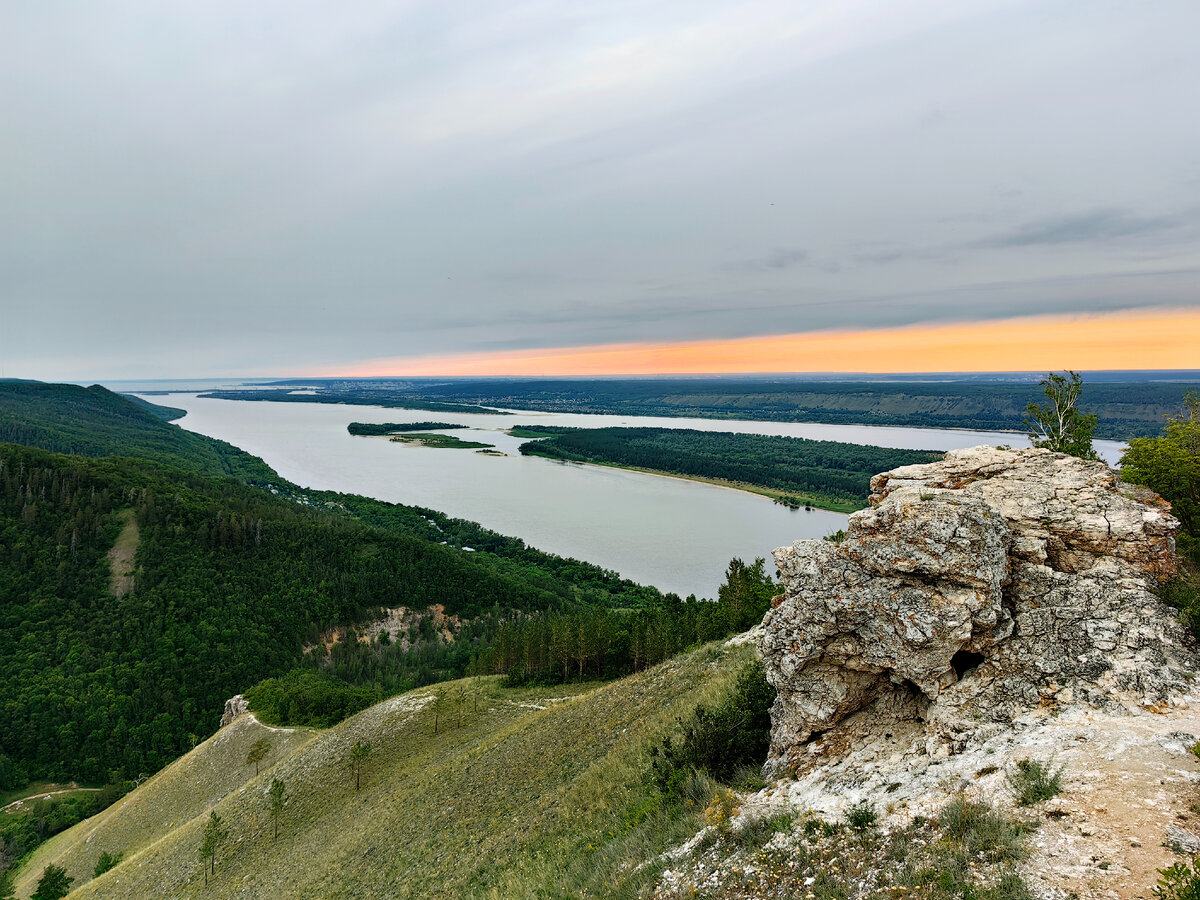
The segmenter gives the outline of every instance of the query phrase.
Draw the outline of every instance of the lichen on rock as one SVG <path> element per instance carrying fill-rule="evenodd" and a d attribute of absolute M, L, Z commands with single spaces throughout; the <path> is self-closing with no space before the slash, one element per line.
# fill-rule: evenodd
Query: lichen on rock
<path fill-rule="evenodd" d="M 1048 715 L 1068 704 L 1087 704 L 1108 710 L 1167 703 L 1186 686 L 1184 671 L 1197 665 L 1189 635 L 1149 590 L 1173 573 L 1174 519 L 1158 495 L 1123 483 L 1108 466 L 1042 450 L 1013 451 L 981 447 L 950 452 L 942 462 L 900 468 L 873 478 L 871 507 L 850 516 L 844 542 L 802 541 L 774 552 L 784 590 L 764 620 L 759 647 L 776 691 L 769 770 L 796 766 L 801 745 L 857 712 L 923 723 L 933 744 L 953 749 L 974 734 L 1034 712 Z"/>

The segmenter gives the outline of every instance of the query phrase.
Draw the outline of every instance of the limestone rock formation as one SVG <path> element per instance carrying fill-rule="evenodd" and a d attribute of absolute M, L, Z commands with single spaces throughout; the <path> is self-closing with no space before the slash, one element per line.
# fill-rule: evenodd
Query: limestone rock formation
<path fill-rule="evenodd" d="M 774 552 L 785 590 L 765 619 L 759 647 L 778 697 L 774 706 L 771 769 L 796 765 L 800 745 L 860 710 L 883 719 L 924 722 L 932 752 L 954 752 L 974 737 L 985 738 L 1016 718 L 1081 703 L 1108 710 L 1167 703 L 1186 686 L 1184 671 L 1197 665 L 1189 635 L 1149 590 L 1172 573 L 1175 520 L 1157 494 L 1124 484 L 1108 466 L 1042 450 L 1010 451 L 979 447 L 949 453 L 943 462 L 899 468 L 872 479 L 871 507 L 851 515 L 844 542 L 802 541 Z"/>
<path fill-rule="evenodd" d="M 227 700 L 224 707 L 224 711 L 220 721 L 220 727 L 224 727 L 231 723 L 236 719 L 249 711 L 248 702 L 239 694 Z"/>

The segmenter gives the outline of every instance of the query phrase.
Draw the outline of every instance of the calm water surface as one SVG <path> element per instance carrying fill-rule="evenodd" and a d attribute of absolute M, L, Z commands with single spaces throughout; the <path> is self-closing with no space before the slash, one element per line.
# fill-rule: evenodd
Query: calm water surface
<path fill-rule="evenodd" d="M 1010 433 L 838 425 L 525 412 L 502 416 L 320 404 L 203 400 L 190 392 L 146 397 L 189 412 L 178 424 L 190 430 L 227 441 L 261 457 L 285 478 L 303 486 L 360 494 L 388 501 L 429 507 L 517 537 L 540 549 L 593 562 L 640 582 L 685 595 L 713 596 L 731 556 L 752 560 L 799 538 L 818 538 L 845 526 L 846 516 L 826 511 L 790 510 L 758 495 L 679 479 L 516 455 L 522 440 L 502 433 L 515 425 L 654 426 L 806 437 L 912 449 L 942 450 L 984 444 L 1026 445 L 1025 439 Z M 451 433 L 464 439 L 484 442 L 509 455 L 501 457 L 464 450 L 430 449 L 376 438 L 352 437 L 345 430 L 348 422 L 411 422 L 435 420 L 469 426 Z M 1115 460 L 1121 444 L 1097 441 L 1100 453 Z"/>

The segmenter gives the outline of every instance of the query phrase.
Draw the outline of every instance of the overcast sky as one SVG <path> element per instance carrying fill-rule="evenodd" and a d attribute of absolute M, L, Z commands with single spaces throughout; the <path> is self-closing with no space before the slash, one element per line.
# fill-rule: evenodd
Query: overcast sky
<path fill-rule="evenodd" d="M 638 341 L 679 341 L 1151 306 L 1200 309 L 1200 1 L 925 0 L 572 2 L 147 0 L 101 3 L 44 1 L 0 5 L 0 365 L 7 376 L 68 379 L 280 374 L 360 368 L 365 360 Z"/>

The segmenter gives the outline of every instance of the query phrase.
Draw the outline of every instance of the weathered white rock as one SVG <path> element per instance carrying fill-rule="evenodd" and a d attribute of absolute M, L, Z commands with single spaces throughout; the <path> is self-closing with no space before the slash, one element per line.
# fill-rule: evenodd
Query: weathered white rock
<path fill-rule="evenodd" d="M 224 727 L 231 723 L 237 718 L 245 713 L 249 712 L 248 702 L 239 694 L 227 700 L 224 707 L 224 711 L 220 721 L 220 727 Z"/>
<path fill-rule="evenodd" d="M 1164 704 L 1185 686 L 1184 671 L 1197 665 L 1190 637 L 1148 589 L 1172 573 L 1175 521 L 1158 495 L 1122 483 L 1108 466 L 1042 450 L 1008 451 L 982 447 L 950 452 L 942 462 L 900 468 L 872 479 L 872 506 L 851 516 L 842 544 L 805 540 L 774 552 L 785 590 L 764 620 L 759 646 L 778 697 L 773 712 L 772 769 L 803 763 L 805 741 L 868 706 L 881 720 L 925 723 L 930 754 L 954 753 L 993 724 L 1078 703 L 1111 709 Z"/>

